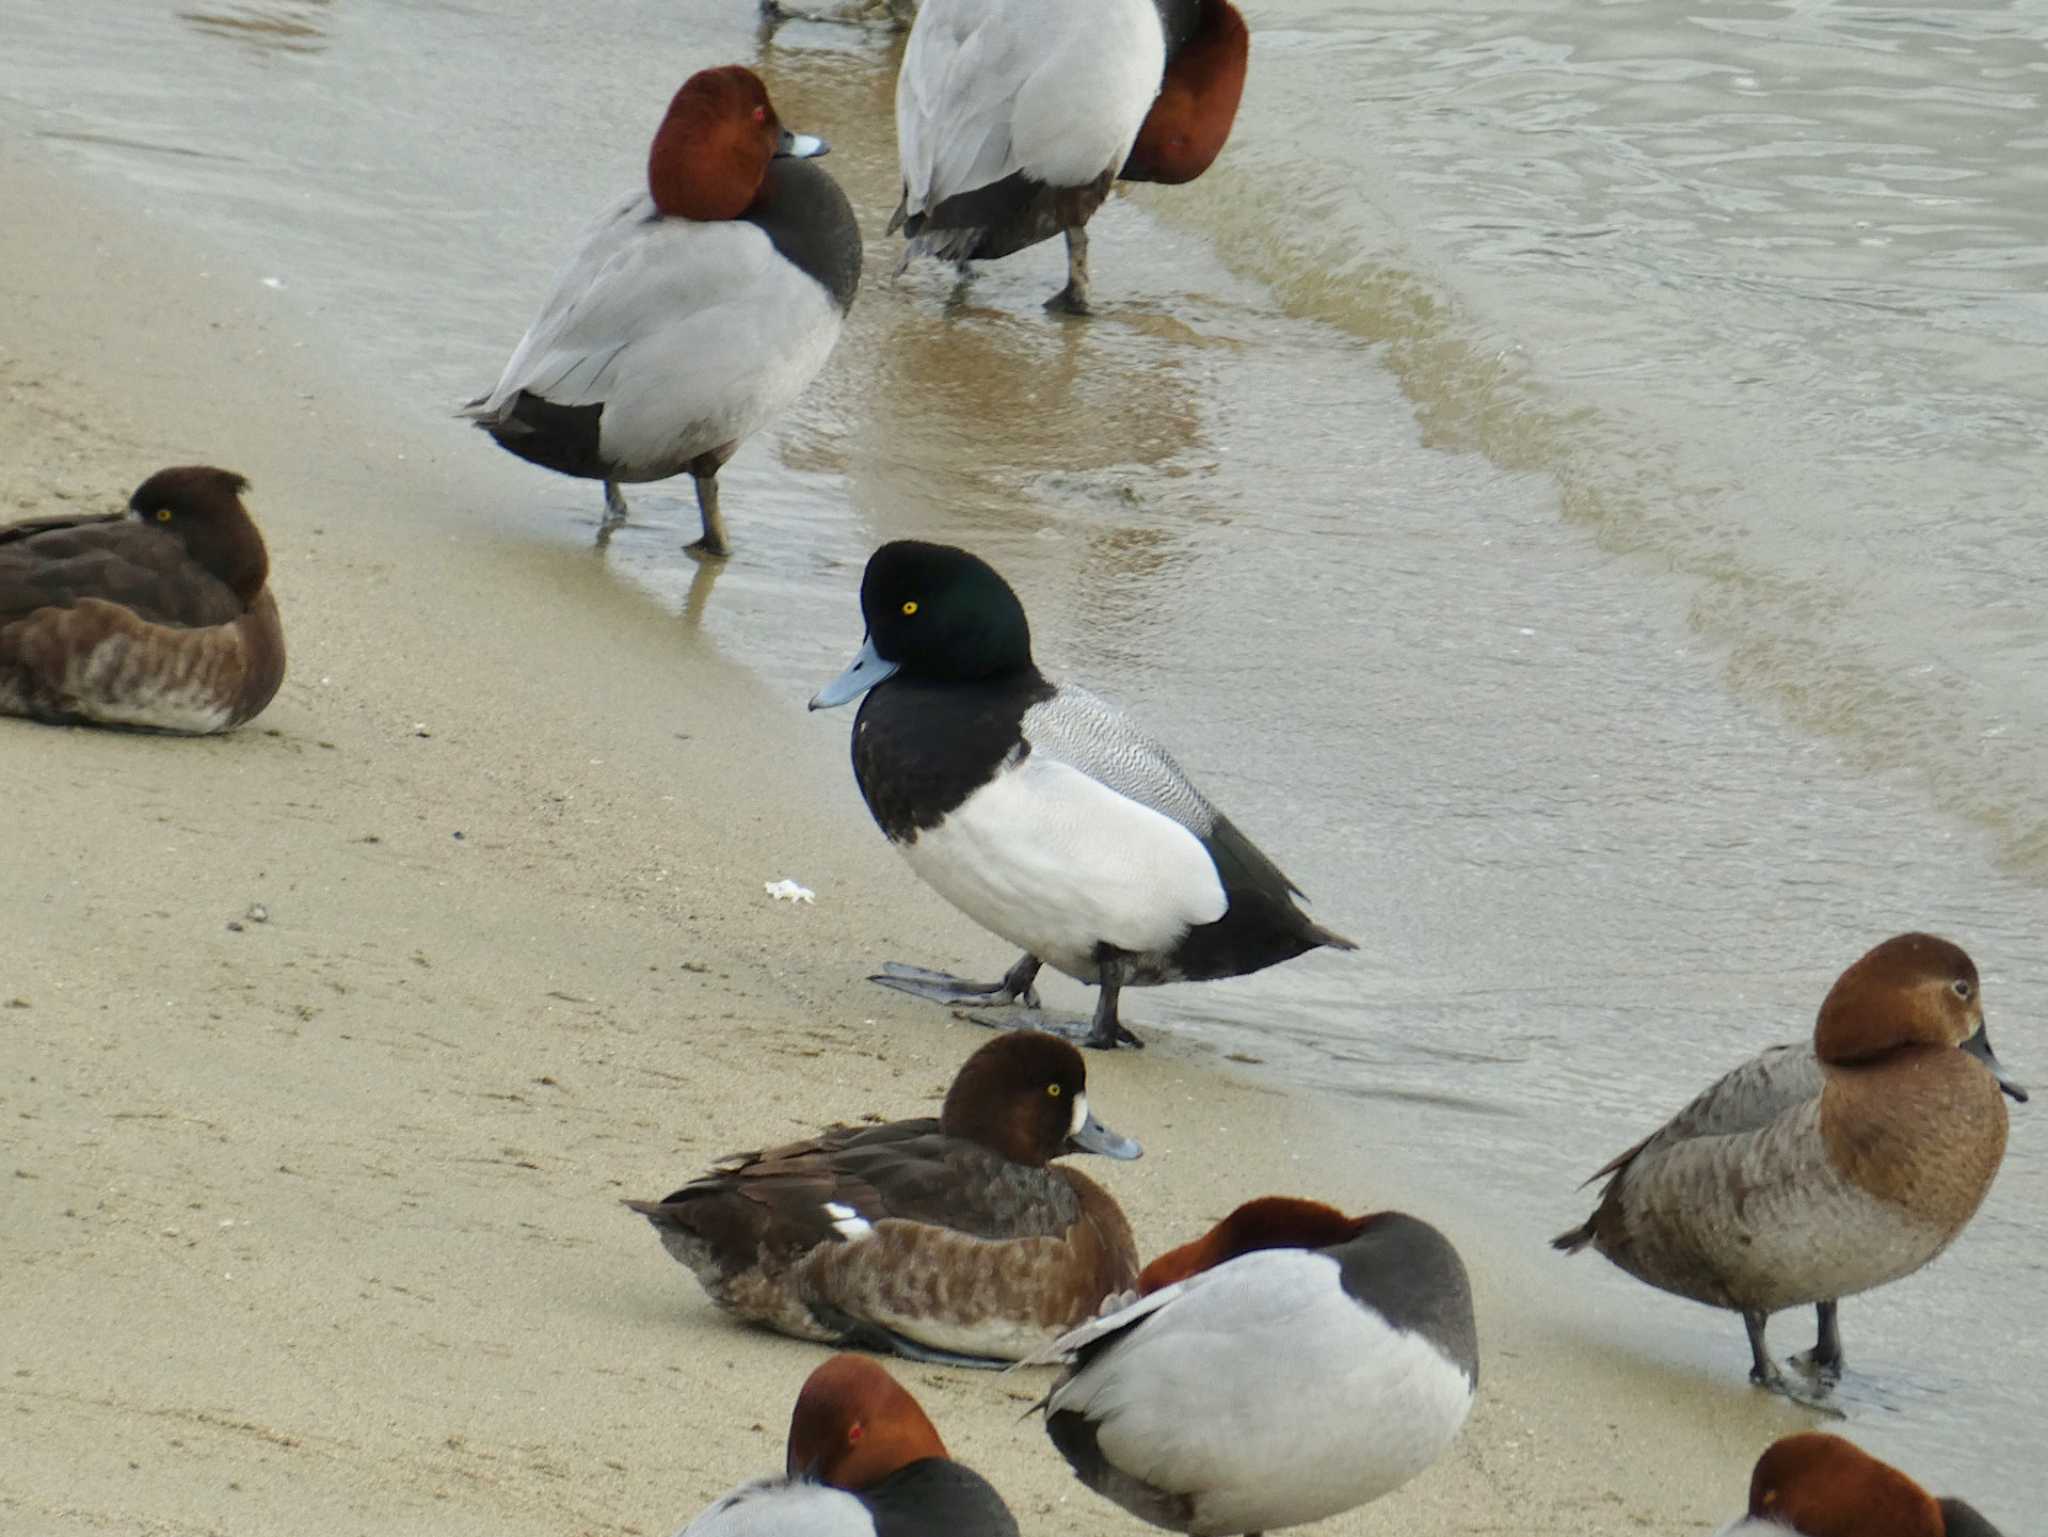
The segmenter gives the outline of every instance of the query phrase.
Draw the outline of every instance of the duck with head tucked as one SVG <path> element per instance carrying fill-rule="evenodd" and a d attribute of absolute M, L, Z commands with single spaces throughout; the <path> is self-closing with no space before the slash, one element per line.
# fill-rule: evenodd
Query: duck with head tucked
<path fill-rule="evenodd" d="M 839 706 L 866 693 L 851 735 L 854 774 L 876 822 L 917 873 L 965 914 L 1026 952 L 1000 982 L 979 983 L 896 964 L 870 980 L 943 1003 L 1038 1005 L 1033 981 L 1045 963 L 1100 990 L 1093 1019 L 1076 1037 L 1093 1049 L 1142 1044 L 1118 1020 L 1121 988 L 1246 975 L 1323 946 L 1351 950 L 1354 943 L 1314 923 L 1294 904 L 1299 892 L 1277 866 L 1204 797 L 1165 750 L 1092 692 L 1048 680 L 1033 663 L 1029 623 L 1013 589 L 982 559 L 954 547 L 900 540 L 880 548 L 868 562 L 860 590 L 868 640 L 846 671 L 812 698 L 811 709 Z M 1070 1027 L 1040 1015 L 1037 1027 L 1064 1032 Z"/>
<path fill-rule="evenodd" d="M 2001 1537 L 1997 1529 L 1970 1505 L 1958 1499 L 1936 1499 L 1905 1474 L 1873 1457 L 1840 1436 L 1807 1431 L 1779 1439 L 1759 1459 L 1753 1471 L 1747 1513 L 1722 1528 L 1716 1537 L 1782 1537 L 1789 1532 L 1804 1537 Z"/>
<path fill-rule="evenodd" d="M 1048 1434 L 1083 1483 L 1152 1525 L 1201 1537 L 1239 1537 L 1324 1519 L 1390 1493 L 1439 1459 L 1460 1431 L 1474 1400 L 1478 1378 L 1477 1341 L 1468 1276 L 1454 1247 L 1431 1225 L 1397 1211 L 1353 1217 L 1314 1201 L 1269 1196 L 1240 1206 L 1203 1237 L 1157 1258 L 1141 1275 L 1142 1298 L 1072 1331 L 1044 1353 L 1072 1362 L 1043 1404 Z"/>
<path fill-rule="evenodd" d="M 1017 1537 L 1017 1523 L 996 1491 L 980 1475 L 950 1458 L 933 1425 L 915 1398 L 875 1362 L 855 1355 L 836 1355 L 809 1374 L 791 1417 L 784 1476 L 751 1481 L 719 1499 L 677 1537 Z"/>
<path fill-rule="evenodd" d="M 784 129 L 760 79 L 744 67 L 728 66 L 695 73 L 677 92 L 652 142 L 646 188 L 628 195 L 589 230 L 491 392 L 467 404 L 463 413 L 518 457 L 567 475 L 605 482 L 606 512 L 597 538 L 601 547 L 628 516 L 620 484 L 663 480 L 688 470 L 694 479 L 703 532 L 690 549 L 714 557 L 730 553 L 715 477 L 743 440 L 791 405 L 831 355 L 858 285 L 863 247 L 851 206 L 831 176 L 808 162 L 828 149 L 822 140 Z"/>
<path fill-rule="evenodd" d="M 991 1366 L 1022 1358 L 1094 1312 L 1105 1297 L 1131 1286 L 1139 1268 L 1130 1229 L 1115 1201 L 1089 1178 L 1051 1161 L 1074 1151 L 1134 1160 L 1142 1148 L 1106 1128 L 1089 1109 L 1084 1061 L 1071 1045 L 1047 1034 L 1015 1031 L 986 1044 L 961 1066 L 936 1117 L 836 1128 L 809 1140 L 738 1156 L 659 1201 L 625 1203 L 648 1218 L 671 1254 L 691 1269 L 717 1304 L 743 1318 L 800 1338 L 883 1351 L 940 1364 Z"/>
<path fill-rule="evenodd" d="M 256 716 L 272 700 L 284 676 L 286 658 L 280 618 L 269 588 L 267 547 L 241 500 L 248 481 L 231 471 L 206 465 L 159 470 L 132 494 L 126 514 L 50 517 L 0 527 L 0 712 L 61 724 L 100 724 L 199 734 L 225 731 Z"/>
<path fill-rule="evenodd" d="M 1051 310 L 1084 315 L 1090 310 L 1086 226 L 1117 178 L 1182 184 L 1202 174 L 1221 151 L 1234 121 L 1246 72 L 1249 34 L 1230 0 L 1041 0 L 1027 7 L 999 0 L 925 0 L 912 28 L 897 81 L 896 114 L 903 197 L 889 227 L 908 239 L 904 262 L 928 253 L 960 263 L 996 259 L 1064 233 L 1069 281 L 1045 306 Z"/>
<path fill-rule="evenodd" d="M 1977 968 L 1960 946 L 1925 933 L 1908 933 L 1880 943 L 1841 974 L 1819 1009 L 1811 1045 L 1776 1046 L 1725 1076 L 1660 1128 L 1592 1176 L 1609 1180 L 1594 1215 L 1552 1242 L 1569 1254 L 1591 1245 L 1627 1272 L 1664 1291 L 1742 1313 L 1753 1354 L 1752 1381 L 1797 1398 L 1766 1348 L 1768 1316 L 1789 1306 L 1816 1305 L 1819 1340 L 1801 1363 L 1824 1379 L 1839 1374 L 1843 1359 L 1837 1319 L 1838 1299 L 1910 1275 L 1941 1253 L 1976 1214 L 2000 1165 L 2008 1133 L 2003 1094 L 2024 1102 L 2027 1092 L 2007 1077 L 1987 1042 Z"/>

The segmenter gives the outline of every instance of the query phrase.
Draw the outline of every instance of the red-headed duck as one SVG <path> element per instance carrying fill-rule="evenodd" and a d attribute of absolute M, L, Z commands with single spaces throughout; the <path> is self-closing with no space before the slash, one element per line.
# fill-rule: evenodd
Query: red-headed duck
<path fill-rule="evenodd" d="M 1248 41 L 1242 18 L 1226 0 L 1044 0 L 1025 8 L 998 0 L 924 0 L 907 41 L 897 84 L 896 114 L 903 197 L 890 225 L 910 240 L 903 261 L 928 253 L 961 263 L 996 259 L 1064 233 L 1069 279 L 1046 308 L 1084 315 L 1089 307 L 1086 225 L 1117 178 L 1181 183 L 1201 174 L 1219 153 L 1233 123 L 1244 81 Z"/>
<path fill-rule="evenodd" d="M 1836 1435 L 1810 1431 L 1780 1438 L 1757 1460 L 1752 1476 L 1747 1514 L 1722 1528 L 1716 1537 L 1782 1537 L 1787 1532 L 1807 1537 L 2001 1537 L 1996 1528 L 1963 1500 L 1936 1499 L 1906 1475 Z"/>
<path fill-rule="evenodd" d="M 1965 951 L 1945 939 L 1913 932 L 1880 943 L 1841 974 L 1819 1009 L 1811 1045 L 1777 1046 L 1726 1075 L 1658 1130 L 1595 1174 L 1609 1180 L 1595 1214 L 1552 1242 L 1569 1254 L 1591 1245 L 1621 1268 L 1661 1290 L 1743 1314 L 1753 1357 L 1752 1380 L 1797 1398 L 1765 1347 L 1768 1315 L 1804 1303 L 1818 1307 L 1819 1340 L 1802 1362 L 1825 1379 L 1842 1366 L 1836 1299 L 1910 1275 L 1944 1250 L 1976 1213 L 2000 1165 L 2008 1131 L 2002 1092 L 2023 1101 L 2027 1093 L 2005 1076 L 1987 1041 L 1977 970 Z"/>
<path fill-rule="evenodd" d="M 1139 1268 L 1129 1226 L 1113 1199 L 1087 1177 L 1049 1161 L 1077 1150 L 1134 1159 L 1142 1149 L 1102 1125 L 1089 1110 L 1084 1062 L 1072 1046 L 1049 1035 L 1013 1031 L 981 1047 L 959 1069 L 938 1117 L 833 1129 L 811 1140 L 738 1156 L 658 1202 L 627 1202 L 652 1222 L 670 1253 L 693 1271 L 716 1303 L 740 1316 L 799 1338 L 894 1352 L 912 1360 L 989 1366 L 1022 1358 L 1094 1312 L 1104 1297 L 1131 1286 Z"/>
<path fill-rule="evenodd" d="M 1238 1537 L 1323 1519 L 1386 1495 L 1433 1464 L 1452 1443 L 1473 1404 L 1479 1369 L 1469 1280 L 1455 1248 L 1431 1225 L 1396 1211 L 1353 1218 L 1315 1202 L 1268 1197 L 1239 1208 L 1203 1238 L 1159 1258 L 1145 1271 L 1143 1298 L 1071 1332 L 1052 1347 L 1072 1363 L 1044 1402 L 1048 1434 L 1083 1483 L 1152 1525 L 1205 1537 Z"/>
<path fill-rule="evenodd" d="M 248 482 L 231 471 L 205 465 L 163 469 L 145 480 L 121 514 L 55 517 L 0 526 L 0 712 L 56 723 L 92 723 L 188 733 L 221 732 L 255 717 L 273 698 L 285 673 L 285 645 L 277 609 L 269 586 L 266 544 L 239 497 Z"/>
<path fill-rule="evenodd" d="M 620 484 L 661 480 L 688 471 L 694 478 L 703 532 L 691 549 L 721 556 L 729 551 L 715 476 L 743 440 L 791 404 L 823 366 L 840 335 L 861 271 L 862 240 L 849 203 L 833 178 L 807 160 L 826 151 L 823 141 L 784 130 L 759 78 L 741 66 L 701 70 L 678 90 L 652 142 L 647 187 L 624 198 L 587 233 L 493 389 L 463 411 L 513 454 L 554 471 L 605 482 L 606 512 L 597 540 L 601 546 L 628 515 Z"/>
<path fill-rule="evenodd" d="M 678 1537 L 1017 1537 L 1017 1523 L 998 1494 L 979 1474 L 953 1461 L 917 1400 L 873 1360 L 838 1354 L 814 1370 L 802 1388 L 790 1421 L 785 1476 L 752 1481 L 721 1498 L 680 1533 Z"/>
<path fill-rule="evenodd" d="M 811 709 L 836 707 L 865 694 L 850 740 L 855 778 L 878 826 L 920 877 L 976 922 L 1025 951 L 999 982 L 977 982 L 893 962 L 871 980 L 936 1002 L 1037 1006 L 1035 975 L 1046 964 L 1100 990 L 1092 1019 L 1072 1033 L 1092 1049 L 1142 1044 L 1117 1016 L 1121 988 L 1246 975 L 1325 946 L 1349 951 L 1353 942 L 1313 922 L 1295 902 L 1298 890 L 1270 858 L 1206 799 L 1166 750 L 1107 702 L 1082 688 L 1052 683 L 1033 663 L 1029 623 L 1014 590 L 980 557 L 950 546 L 898 540 L 877 549 L 864 570 L 860 599 L 868 638 L 850 666 L 811 700 Z M 1035 1012 L 1038 1028 L 1065 1032 L 1071 1026 Z"/>

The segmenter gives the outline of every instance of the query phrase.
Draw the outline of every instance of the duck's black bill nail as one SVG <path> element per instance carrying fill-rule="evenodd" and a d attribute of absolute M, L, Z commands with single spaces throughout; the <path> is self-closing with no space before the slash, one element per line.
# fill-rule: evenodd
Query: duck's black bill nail
<path fill-rule="evenodd" d="M 813 158 L 827 154 L 830 149 L 829 143 L 820 137 L 806 134 L 796 134 L 784 128 L 779 135 L 775 154 L 779 157 L 794 158 Z"/>
<path fill-rule="evenodd" d="M 1086 1117 L 1081 1127 L 1070 1136 L 1070 1143 L 1078 1150 L 1127 1161 L 1142 1157 L 1143 1147 L 1135 1140 L 1119 1135 L 1108 1128 L 1091 1112 Z"/>
<path fill-rule="evenodd" d="M 2003 1092 L 2017 1102 L 2024 1103 L 2030 1099 L 2028 1089 L 2008 1076 L 1992 1050 L 1985 1029 L 1981 1027 L 1961 1045 L 1961 1049 L 1976 1057 L 1990 1069 Z"/>
<path fill-rule="evenodd" d="M 816 710 L 844 705 L 895 674 L 901 664 L 883 659 L 876 651 L 871 638 L 866 640 L 854 659 L 842 673 L 815 694 L 809 702 L 809 710 Z"/>

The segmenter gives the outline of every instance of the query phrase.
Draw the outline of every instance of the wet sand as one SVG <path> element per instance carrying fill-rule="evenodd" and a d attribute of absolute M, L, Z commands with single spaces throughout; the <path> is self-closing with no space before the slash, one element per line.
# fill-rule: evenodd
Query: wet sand
<path fill-rule="evenodd" d="M 253 269 L 97 197 L 19 143 L 0 147 L 0 264 L 12 321 L 0 346 L 0 507 L 10 519 L 69 502 L 111 510 L 156 466 L 213 460 L 249 475 L 292 651 L 291 676 L 264 717 L 227 739 L 187 741 L 0 722 L 0 868 L 9 1189 L 0 1277 L 10 1331 L 0 1525 L 13 1532 L 668 1532 L 737 1480 L 778 1467 L 789 1401 L 820 1351 L 729 1323 L 617 1199 L 660 1194 L 719 1155 L 863 1112 L 925 1113 L 980 1033 L 858 980 L 880 958 L 986 966 L 990 944 L 903 870 L 868 823 L 844 766 L 845 719 L 806 720 L 800 696 L 771 691 L 577 545 L 501 521 L 440 464 L 464 428 L 404 418 L 300 338 L 318 332 Z M 1652 1365 L 1600 1344 L 1600 1303 L 1573 1290 L 1588 1268 L 1496 1244 L 1460 1192 L 1430 1186 L 1427 1148 L 1385 1150 L 1359 1106 L 1280 1093 L 1171 1037 L 1144 1053 L 1090 1058 L 1092 1103 L 1148 1156 L 1103 1171 L 1149 1253 L 1189 1236 L 1239 1199 L 1275 1189 L 1429 1216 L 1462 1246 L 1480 1294 L 1481 1404 L 1453 1455 L 1405 1491 L 1318 1531 L 1696 1533 L 1738 1505 L 1757 1449 L 1804 1417 L 1741 1387 L 1738 1329 L 1712 1377 Z M 958 1456 L 988 1474 L 1032 1533 L 1143 1530 L 1077 1485 L 1024 1412 L 1044 1379 L 900 1367 Z M 762 884 L 789 876 L 817 891 L 815 907 L 771 902 Z"/>

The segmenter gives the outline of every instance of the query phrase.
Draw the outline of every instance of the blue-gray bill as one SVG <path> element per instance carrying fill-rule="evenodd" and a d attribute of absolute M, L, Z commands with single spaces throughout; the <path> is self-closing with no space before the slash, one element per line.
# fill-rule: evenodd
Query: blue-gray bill
<path fill-rule="evenodd" d="M 883 659 L 876 651 L 871 638 L 866 640 L 853 660 L 841 674 L 817 692 L 809 702 L 809 709 L 814 710 L 837 707 L 848 703 L 895 674 L 901 664 Z"/>

